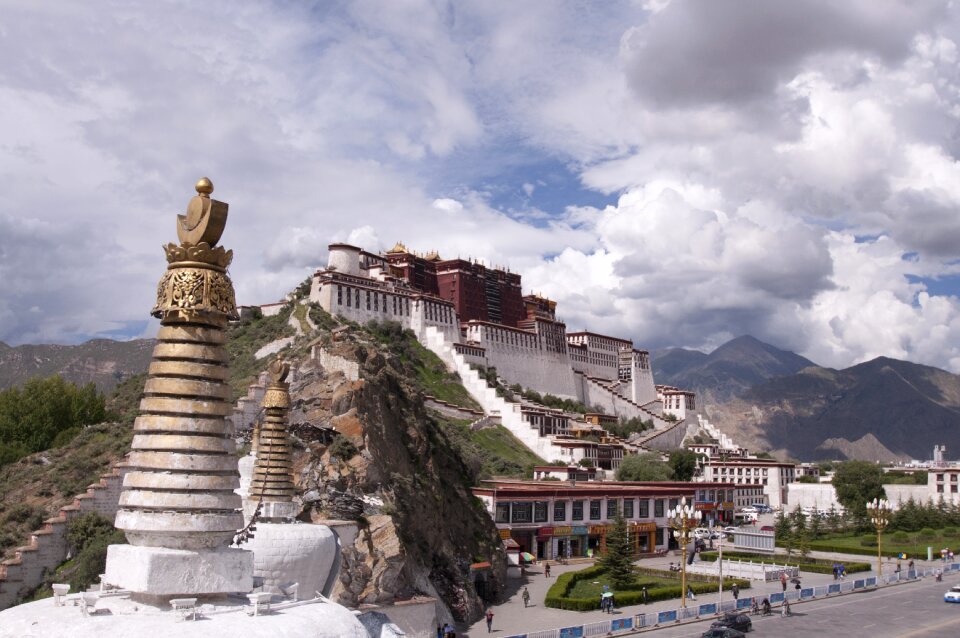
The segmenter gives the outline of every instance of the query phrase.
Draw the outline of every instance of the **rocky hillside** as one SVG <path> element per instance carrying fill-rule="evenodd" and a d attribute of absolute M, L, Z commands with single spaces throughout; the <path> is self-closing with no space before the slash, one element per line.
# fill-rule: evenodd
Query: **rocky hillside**
<path fill-rule="evenodd" d="M 890 460 L 902 458 L 930 458 L 934 444 L 946 444 L 948 450 L 960 450 L 960 377 L 939 369 L 887 358 L 879 358 L 847 369 L 807 368 L 796 374 L 774 378 L 754 386 L 739 397 L 722 404 L 707 406 L 710 418 L 739 442 L 754 449 L 771 451 L 802 460 L 833 458 L 852 458 Z"/>
<path fill-rule="evenodd" d="M 114 341 L 105 339 L 96 339 L 75 346 L 55 345 L 22 345 L 14 348 L 0 342 L 0 389 L 21 385 L 32 377 L 48 377 L 59 373 L 65 380 L 82 385 L 93 381 L 101 392 L 109 392 L 119 383 L 129 377 L 147 370 L 154 344 L 153 340 Z"/>
<path fill-rule="evenodd" d="M 454 619 L 477 619 L 484 606 L 471 580 L 469 566 L 480 561 L 493 564 L 491 589 L 502 592 L 506 561 L 493 523 L 470 489 L 483 470 L 483 462 L 475 459 L 456 424 L 425 408 L 418 370 L 432 364 L 411 335 L 394 332 L 390 342 L 384 343 L 381 335 L 355 326 L 339 332 L 336 341 L 320 336 L 329 354 L 359 364 L 359 380 L 349 380 L 343 373 L 327 371 L 308 357 L 299 359 L 291 389 L 294 405 L 291 415 L 292 429 L 301 446 L 295 458 L 305 509 L 303 516 L 312 520 L 347 519 L 359 521 L 362 531 L 354 546 L 345 551 L 340 583 L 333 595 L 348 606 L 407 598 L 421 593 L 442 599 Z"/>

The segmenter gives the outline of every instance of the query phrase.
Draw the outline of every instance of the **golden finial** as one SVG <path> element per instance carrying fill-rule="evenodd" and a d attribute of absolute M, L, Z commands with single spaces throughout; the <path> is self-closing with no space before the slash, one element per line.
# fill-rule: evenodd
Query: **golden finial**
<path fill-rule="evenodd" d="M 212 181 L 208 177 L 203 177 L 195 184 L 195 189 L 200 196 L 204 197 L 208 197 L 213 192 L 214 188 Z"/>

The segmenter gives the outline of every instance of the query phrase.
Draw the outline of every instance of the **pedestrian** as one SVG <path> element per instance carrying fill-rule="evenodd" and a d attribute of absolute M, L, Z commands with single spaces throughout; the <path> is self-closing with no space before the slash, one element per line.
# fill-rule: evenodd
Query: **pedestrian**
<path fill-rule="evenodd" d="M 908 563 L 908 576 L 911 577 L 915 577 L 915 563 L 913 559 L 910 559 Z"/>
<path fill-rule="evenodd" d="M 691 586 L 688 585 L 687 597 L 691 600 L 696 600 L 696 597 L 693 591 Z"/>
<path fill-rule="evenodd" d="M 530 599 L 530 595 L 526 586 L 525 586 L 522 593 L 522 598 L 524 605 L 525 609 L 528 605 Z"/>
<path fill-rule="evenodd" d="M 787 587 L 788 579 L 786 572 L 781 572 L 780 579 L 780 580 L 782 587 L 783 592 L 786 592 Z"/>
<path fill-rule="evenodd" d="M 550 577 L 551 575 L 551 568 L 549 563 L 545 563 L 545 570 L 544 568 L 545 577 Z"/>
<path fill-rule="evenodd" d="M 436 628 L 436 638 L 444 638 L 444 629 L 442 625 L 438 624 Z"/>
<path fill-rule="evenodd" d="M 486 612 L 485 616 L 488 632 L 491 633 L 492 629 L 492 625 L 494 614 L 490 608 Z"/>
<path fill-rule="evenodd" d="M 642 602 L 644 605 L 648 604 L 648 591 L 646 586 L 644 586 L 641 591 L 642 597 Z"/>
<path fill-rule="evenodd" d="M 739 593 L 739 589 L 738 584 L 734 583 L 731 588 L 731 592 L 736 602 L 737 599 L 738 601 Z"/>
<path fill-rule="evenodd" d="M 611 594 L 608 598 L 608 613 L 612 614 L 615 606 L 615 595 Z"/>
<path fill-rule="evenodd" d="M 785 597 L 781 609 L 781 617 L 786 617 L 791 615 L 790 606 L 788 601 Z"/>
<path fill-rule="evenodd" d="M 444 638 L 453 638 L 455 634 L 454 627 L 450 623 L 446 623 L 444 627 Z"/>
<path fill-rule="evenodd" d="M 895 570 L 895 573 L 899 574 L 901 571 L 901 566 L 902 568 L 901 562 L 902 561 L 898 558 Z"/>

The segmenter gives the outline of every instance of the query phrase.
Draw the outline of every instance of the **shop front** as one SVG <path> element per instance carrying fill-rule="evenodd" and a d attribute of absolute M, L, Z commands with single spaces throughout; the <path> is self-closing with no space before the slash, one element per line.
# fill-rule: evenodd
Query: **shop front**
<path fill-rule="evenodd" d="M 550 560 L 576 558 L 587 556 L 588 541 L 588 528 L 584 526 L 557 526 L 553 527 L 546 527 L 538 529 L 538 539 L 542 539 L 544 546 L 550 550 L 545 557 Z"/>
<path fill-rule="evenodd" d="M 698 502 L 695 504 L 696 510 L 702 512 L 702 518 L 703 524 L 708 525 L 720 526 L 733 524 L 733 517 L 735 509 L 735 505 L 733 501 L 725 502 Z"/>

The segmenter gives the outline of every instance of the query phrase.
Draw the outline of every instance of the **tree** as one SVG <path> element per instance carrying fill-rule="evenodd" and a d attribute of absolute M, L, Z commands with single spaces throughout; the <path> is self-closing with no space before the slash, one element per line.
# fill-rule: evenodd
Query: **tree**
<path fill-rule="evenodd" d="M 832 481 L 836 491 L 837 499 L 860 528 L 865 527 L 867 518 L 866 503 L 872 501 L 876 498 L 885 498 L 885 493 L 883 487 L 883 472 L 879 465 L 865 461 L 847 461 L 836 466 Z"/>
<path fill-rule="evenodd" d="M 673 470 L 670 465 L 662 460 L 660 454 L 653 452 L 646 452 L 641 454 L 625 456 L 616 472 L 616 479 L 622 481 L 668 481 L 674 478 Z"/>
<path fill-rule="evenodd" d="M 633 553 L 625 520 L 618 511 L 611 527 L 606 536 L 606 552 L 598 562 L 605 570 L 612 585 L 616 588 L 622 589 L 632 584 L 635 579 L 633 571 Z"/>
<path fill-rule="evenodd" d="M 819 514 L 815 514 L 810 518 L 809 531 L 809 535 L 811 539 L 816 540 L 822 535 L 823 529 L 824 517 Z"/>
<path fill-rule="evenodd" d="M 817 477 L 807 474 L 809 475 L 803 475 L 796 478 L 796 483 L 819 483 L 819 479 Z"/>
<path fill-rule="evenodd" d="M 691 481 L 696 471 L 701 455 L 691 450 L 683 449 L 677 449 L 670 453 L 668 462 L 673 472 L 674 480 L 681 481 Z"/>

